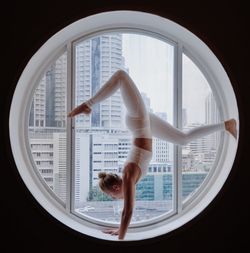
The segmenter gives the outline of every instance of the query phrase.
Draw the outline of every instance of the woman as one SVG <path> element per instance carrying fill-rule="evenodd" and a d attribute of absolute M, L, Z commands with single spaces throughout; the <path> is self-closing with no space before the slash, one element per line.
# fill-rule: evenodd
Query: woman
<path fill-rule="evenodd" d="M 236 125 L 236 121 L 232 119 L 221 123 L 198 127 L 193 129 L 188 132 L 183 132 L 175 128 L 154 114 L 147 111 L 140 93 L 130 76 L 124 70 L 117 70 L 111 77 L 100 89 L 93 97 L 72 110 L 67 116 L 72 117 L 80 113 L 90 114 L 92 105 L 100 102 L 109 97 L 115 92 L 120 89 L 123 100 L 127 110 L 126 119 L 126 123 L 133 136 L 132 146 L 123 169 L 122 178 L 115 174 L 103 172 L 99 174 L 99 185 L 103 192 L 109 195 L 115 199 L 124 199 L 124 207 L 122 213 L 120 227 L 117 229 L 108 229 L 103 232 L 113 235 L 118 235 L 118 239 L 124 239 L 127 230 L 130 223 L 134 206 L 135 194 L 135 187 L 138 180 L 145 176 L 147 172 L 148 166 L 152 157 L 152 136 L 180 145 L 185 145 L 189 142 L 195 139 L 212 133 L 216 131 L 226 130 L 237 139 Z"/>

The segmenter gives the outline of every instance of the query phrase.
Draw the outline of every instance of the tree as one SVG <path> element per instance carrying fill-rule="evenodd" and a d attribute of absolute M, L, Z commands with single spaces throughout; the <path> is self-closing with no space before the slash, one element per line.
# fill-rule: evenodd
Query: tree
<path fill-rule="evenodd" d="M 88 196 L 88 201 L 112 201 L 112 198 L 100 190 L 100 188 L 96 186 L 95 186 L 89 191 Z"/>

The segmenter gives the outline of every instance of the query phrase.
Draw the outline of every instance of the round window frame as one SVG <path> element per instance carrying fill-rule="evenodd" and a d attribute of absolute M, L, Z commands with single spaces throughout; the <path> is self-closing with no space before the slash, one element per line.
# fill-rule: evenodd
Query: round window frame
<path fill-rule="evenodd" d="M 58 220 L 67 226 L 79 232 L 99 239 L 110 240 L 118 240 L 99 231 L 104 226 L 83 220 L 71 213 L 48 192 L 44 188 L 37 176 L 34 170 L 27 151 L 27 136 L 25 135 L 27 123 L 25 121 L 28 108 L 28 99 L 31 95 L 35 85 L 34 80 L 38 79 L 37 69 L 45 68 L 68 43 L 77 40 L 81 37 L 100 32 L 98 31 L 113 29 L 136 29 L 143 30 L 162 36 L 183 46 L 193 58 L 199 61 L 198 67 L 202 69 L 207 75 L 215 87 L 211 87 L 218 96 L 220 110 L 224 118 L 235 118 L 239 123 L 239 116 L 236 98 L 230 81 L 222 65 L 207 45 L 192 33 L 183 27 L 174 22 L 162 17 L 148 13 L 136 11 L 113 11 L 96 14 L 79 20 L 64 28 L 53 36 L 35 53 L 26 66 L 17 84 L 13 97 L 11 105 L 9 121 L 9 131 L 12 150 L 16 165 L 21 177 L 29 190 L 42 207 Z M 213 174 L 205 186 L 205 188 L 199 196 L 199 200 L 195 199 L 192 204 L 188 205 L 179 213 L 169 218 L 147 226 L 135 227 L 130 228 L 124 241 L 129 241 L 149 239 L 169 232 L 178 228 L 191 220 L 205 209 L 215 197 L 221 189 L 227 178 L 233 165 L 237 150 L 238 142 L 226 135 L 221 150 L 221 155 L 218 159 L 217 164 Z"/>

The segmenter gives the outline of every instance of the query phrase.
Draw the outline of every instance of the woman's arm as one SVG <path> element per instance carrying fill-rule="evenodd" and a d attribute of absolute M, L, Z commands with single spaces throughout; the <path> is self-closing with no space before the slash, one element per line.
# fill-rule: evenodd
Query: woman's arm
<path fill-rule="evenodd" d="M 140 176 L 141 172 L 140 168 L 134 164 L 130 163 L 129 163 L 124 170 L 123 179 L 122 185 L 123 189 L 124 205 L 121 218 L 121 222 L 119 228 L 120 229 L 106 229 L 102 232 L 107 233 L 113 235 L 118 235 L 119 240 L 120 239 L 124 239 L 125 236 L 129 225 L 130 223 L 133 212 L 135 195 L 135 186 L 139 176 Z"/>
<path fill-rule="evenodd" d="M 124 239 L 126 233 L 131 220 L 131 219 L 133 212 L 134 204 L 135 188 L 135 184 L 134 180 L 131 180 L 131 178 L 128 174 L 130 173 L 125 173 L 124 178 L 123 176 L 123 181 L 124 201 L 124 207 L 122 212 L 121 221 L 118 238 L 120 239 Z"/>

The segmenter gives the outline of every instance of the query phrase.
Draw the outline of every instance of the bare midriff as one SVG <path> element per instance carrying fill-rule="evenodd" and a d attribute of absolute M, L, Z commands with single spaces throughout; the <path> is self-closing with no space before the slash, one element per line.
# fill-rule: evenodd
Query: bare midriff
<path fill-rule="evenodd" d="M 135 146 L 136 146 L 143 149 L 150 151 L 152 151 L 152 138 L 135 138 L 133 142 Z"/>

